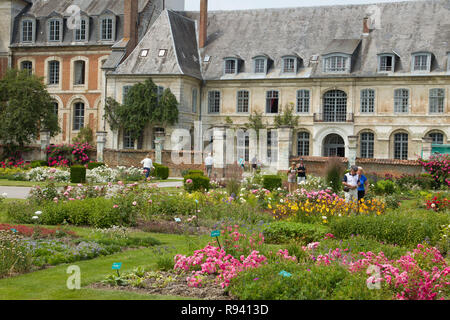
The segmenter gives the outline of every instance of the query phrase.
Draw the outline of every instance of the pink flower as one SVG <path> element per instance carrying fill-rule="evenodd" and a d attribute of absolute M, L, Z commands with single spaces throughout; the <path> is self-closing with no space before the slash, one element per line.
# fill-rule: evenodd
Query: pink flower
<path fill-rule="evenodd" d="M 116 208 L 115 209 L 120 207 L 116 204 L 112 206 L 114 207 L 112 208 Z"/>

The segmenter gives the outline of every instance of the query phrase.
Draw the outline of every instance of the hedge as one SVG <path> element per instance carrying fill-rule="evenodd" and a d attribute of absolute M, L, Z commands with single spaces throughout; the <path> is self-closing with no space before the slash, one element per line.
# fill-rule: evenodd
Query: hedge
<path fill-rule="evenodd" d="M 160 164 L 156 163 L 153 164 L 153 165 L 155 169 L 154 170 L 153 175 L 162 180 L 164 180 L 168 179 L 169 175 L 169 168 Z"/>
<path fill-rule="evenodd" d="M 276 175 L 264 175 L 263 178 L 263 187 L 266 189 L 270 190 L 274 190 L 281 187 L 282 185 L 282 179 L 280 176 Z"/>
<path fill-rule="evenodd" d="M 86 181 L 86 168 L 83 166 L 80 165 L 70 166 L 70 179 L 71 183 L 85 183 Z"/>
<path fill-rule="evenodd" d="M 308 243 L 322 240 L 327 233 L 329 232 L 329 228 L 321 225 L 308 224 L 302 223 L 286 222 L 280 221 L 282 222 L 275 222 L 268 225 L 263 229 L 263 232 L 266 242 L 275 244 L 284 243 L 288 242 L 292 240 L 299 240 L 303 242 Z"/>
<path fill-rule="evenodd" d="M 91 170 L 101 166 L 105 166 L 105 163 L 101 162 L 92 162 L 88 163 L 88 169 Z"/>
<path fill-rule="evenodd" d="M 210 180 L 208 177 L 201 175 L 195 174 L 193 175 L 186 175 L 184 178 L 184 186 L 185 190 L 191 193 L 195 191 L 199 191 L 203 192 L 206 190 L 207 192 L 210 188 Z M 191 183 L 187 183 L 188 179 L 189 180 L 193 181 Z"/>
<path fill-rule="evenodd" d="M 35 160 L 37 161 L 33 161 L 29 164 L 31 164 L 31 168 L 43 167 L 47 167 L 48 166 L 48 162 L 45 160 Z"/>

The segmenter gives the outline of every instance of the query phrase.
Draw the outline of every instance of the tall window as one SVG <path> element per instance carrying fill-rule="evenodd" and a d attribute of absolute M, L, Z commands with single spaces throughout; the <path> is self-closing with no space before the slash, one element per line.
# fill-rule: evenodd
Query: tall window
<path fill-rule="evenodd" d="M 33 66 L 31 61 L 25 61 L 21 62 L 21 70 L 26 70 L 31 76 L 32 72 Z"/>
<path fill-rule="evenodd" d="M 296 59 L 292 57 L 286 57 L 288 58 L 283 58 L 283 73 L 295 73 L 296 71 Z"/>
<path fill-rule="evenodd" d="M 332 57 L 325 58 L 324 71 L 327 72 L 344 72 L 348 70 L 348 57 L 338 56 L 330 56 Z"/>
<path fill-rule="evenodd" d="M 74 84 L 77 85 L 84 85 L 85 83 L 85 65 L 86 65 L 85 61 L 81 60 L 74 62 Z"/>
<path fill-rule="evenodd" d="M 262 58 L 256 58 L 254 61 L 254 72 L 257 73 L 265 73 L 266 71 L 265 67 L 266 59 Z"/>
<path fill-rule="evenodd" d="M 165 89 L 163 88 L 165 87 L 159 86 L 157 88 L 157 101 L 159 102 L 161 98 L 163 95 Z"/>
<path fill-rule="evenodd" d="M 32 42 L 33 40 L 33 21 L 29 20 L 25 20 L 23 21 L 22 22 L 22 42 Z"/>
<path fill-rule="evenodd" d="M 431 89 L 429 95 L 429 103 L 430 113 L 443 113 L 444 111 L 444 105 L 445 93 L 444 89 L 440 88 L 434 88 L 436 89 Z"/>
<path fill-rule="evenodd" d="M 275 130 L 269 130 L 267 133 L 267 155 L 269 162 L 273 163 L 278 161 L 278 140 L 277 131 Z"/>
<path fill-rule="evenodd" d="M 270 90 L 272 91 L 267 91 L 266 96 L 266 113 L 278 113 L 279 103 L 279 92 L 274 90 Z"/>
<path fill-rule="evenodd" d="M 249 111 L 249 91 L 243 90 L 237 92 L 237 112 L 240 113 L 248 113 Z"/>
<path fill-rule="evenodd" d="M 442 133 L 438 132 L 432 132 L 428 135 L 431 139 L 432 137 L 432 144 L 443 144 L 444 142 L 444 135 Z"/>
<path fill-rule="evenodd" d="M 408 134 L 404 133 L 398 133 L 394 135 L 394 158 L 396 159 L 403 160 L 407 160 L 408 158 Z"/>
<path fill-rule="evenodd" d="M 250 144 L 248 131 L 247 133 L 241 130 L 240 129 L 237 133 L 237 153 L 238 159 L 241 158 L 245 160 L 245 161 L 249 161 L 249 144 Z"/>
<path fill-rule="evenodd" d="M 375 100 L 375 91 L 372 89 L 365 89 L 361 90 L 361 113 L 372 113 L 374 112 Z"/>
<path fill-rule="evenodd" d="M 394 112 L 397 113 L 408 113 L 409 107 L 409 90 L 407 89 L 396 89 L 394 93 Z"/>
<path fill-rule="evenodd" d="M 124 131 L 123 142 L 123 148 L 126 149 L 134 149 L 135 145 L 135 142 L 131 135 L 130 131 Z"/>
<path fill-rule="evenodd" d="M 126 85 L 128 86 L 123 86 L 122 91 L 122 104 L 126 103 L 125 102 L 126 97 L 128 93 L 132 86 Z"/>
<path fill-rule="evenodd" d="M 82 19 L 81 18 L 79 27 L 75 29 L 75 41 L 86 41 L 87 39 L 87 21 L 86 19 Z"/>
<path fill-rule="evenodd" d="M 233 74 L 237 73 L 237 61 L 234 59 L 228 59 L 226 60 L 225 61 L 225 74 Z"/>
<path fill-rule="evenodd" d="M 209 91 L 208 94 L 208 113 L 219 113 L 220 111 L 220 91 Z"/>
<path fill-rule="evenodd" d="M 195 113 L 197 112 L 197 100 L 198 92 L 197 88 L 194 88 L 192 91 L 192 112 Z"/>
<path fill-rule="evenodd" d="M 53 105 L 53 111 L 56 116 L 58 116 L 58 111 L 59 107 L 58 102 L 54 102 Z"/>
<path fill-rule="evenodd" d="M 300 113 L 309 113 L 310 103 L 310 91 L 308 90 L 298 90 L 297 93 L 297 112 Z"/>
<path fill-rule="evenodd" d="M 59 20 L 54 19 L 49 21 L 49 41 L 61 41 L 61 30 L 62 26 L 61 25 L 61 21 Z"/>
<path fill-rule="evenodd" d="M 347 95 L 344 91 L 338 90 L 332 90 L 325 93 L 323 99 L 323 122 L 345 122 L 347 119 Z"/>
<path fill-rule="evenodd" d="M 111 18 L 103 18 L 101 21 L 101 40 L 106 41 L 114 40 L 113 39 L 113 19 Z"/>
<path fill-rule="evenodd" d="M 361 133 L 360 138 L 361 146 L 360 148 L 361 158 L 374 158 L 374 134 L 370 132 L 363 132 L 365 133 Z"/>
<path fill-rule="evenodd" d="M 297 155 L 300 156 L 309 156 L 310 140 L 310 134 L 307 132 L 299 132 L 297 135 Z"/>
<path fill-rule="evenodd" d="M 59 84 L 60 66 L 60 65 L 59 61 L 53 60 L 54 61 L 49 61 L 48 70 L 48 84 L 50 85 L 54 85 Z"/>
<path fill-rule="evenodd" d="M 74 104 L 74 115 L 73 126 L 73 130 L 77 131 L 84 127 L 84 121 L 85 107 L 84 103 L 80 102 Z"/>

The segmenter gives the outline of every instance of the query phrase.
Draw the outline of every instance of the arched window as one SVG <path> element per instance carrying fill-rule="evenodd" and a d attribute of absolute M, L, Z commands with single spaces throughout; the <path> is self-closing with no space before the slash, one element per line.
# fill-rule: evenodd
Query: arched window
<path fill-rule="evenodd" d="M 407 160 L 408 158 L 408 134 L 406 133 L 396 133 L 394 136 L 394 158 L 396 159 L 403 160 Z"/>
<path fill-rule="evenodd" d="M 56 116 L 58 116 L 58 112 L 59 106 L 58 102 L 54 101 L 56 102 L 53 102 L 53 111 Z"/>
<path fill-rule="evenodd" d="M 85 104 L 81 102 L 78 102 L 74 104 L 74 111 L 73 126 L 73 130 L 75 131 L 79 130 L 84 127 L 84 120 L 85 108 Z"/>
<path fill-rule="evenodd" d="M 444 144 L 444 137 L 443 133 L 435 131 L 434 132 L 430 132 L 428 135 L 428 137 L 432 138 L 432 144 Z"/>
<path fill-rule="evenodd" d="M 310 140 L 310 134 L 307 132 L 298 132 L 297 135 L 297 155 L 300 156 L 309 156 Z"/>
<path fill-rule="evenodd" d="M 74 62 L 74 85 L 83 85 L 85 84 L 86 64 L 86 62 L 82 60 L 79 60 Z"/>
<path fill-rule="evenodd" d="M 373 113 L 375 108 L 375 90 L 371 89 L 365 89 L 361 90 L 361 95 L 360 99 L 361 105 L 360 104 L 361 109 L 361 113 Z"/>
<path fill-rule="evenodd" d="M 336 134 L 329 134 L 324 140 L 323 145 L 324 157 L 345 157 L 345 143 L 343 139 L 340 135 Z"/>
<path fill-rule="evenodd" d="M 361 144 L 360 150 L 360 154 L 361 158 L 374 158 L 374 134 L 370 132 L 364 132 L 360 134 L 360 146 Z"/>
<path fill-rule="evenodd" d="M 245 160 L 245 161 L 249 161 L 249 146 L 250 142 L 249 137 L 249 133 L 242 130 L 238 130 L 237 133 L 237 155 L 238 159 L 241 158 Z"/>
<path fill-rule="evenodd" d="M 33 69 L 33 65 L 31 61 L 22 61 L 20 65 L 21 66 L 21 70 L 27 70 L 30 75 L 32 74 Z"/>
<path fill-rule="evenodd" d="M 347 118 L 347 95 L 344 91 L 338 90 L 332 90 L 325 93 L 323 99 L 323 122 L 345 122 Z"/>

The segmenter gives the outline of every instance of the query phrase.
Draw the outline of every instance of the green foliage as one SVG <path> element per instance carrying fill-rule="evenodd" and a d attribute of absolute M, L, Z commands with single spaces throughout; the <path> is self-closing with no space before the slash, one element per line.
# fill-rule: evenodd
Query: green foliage
<path fill-rule="evenodd" d="M 379 195 L 390 195 L 394 193 L 396 187 L 394 182 L 390 180 L 380 180 L 375 184 L 374 188 L 374 192 Z"/>
<path fill-rule="evenodd" d="M 204 174 L 205 173 L 201 170 L 188 170 L 187 175 L 199 175 L 203 176 Z"/>
<path fill-rule="evenodd" d="M 280 176 L 276 175 L 264 175 L 263 178 L 263 188 L 273 191 L 282 186 L 282 179 Z"/>
<path fill-rule="evenodd" d="M 92 145 L 94 141 L 94 137 L 92 129 L 89 127 L 85 127 L 81 128 L 78 134 L 73 140 L 74 143 L 81 143 L 79 144 L 87 143 L 90 145 Z"/>
<path fill-rule="evenodd" d="M 294 109 L 295 107 L 293 103 L 289 103 L 291 104 L 287 104 L 284 108 L 282 108 L 281 112 L 276 115 L 274 119 L 274 123 L 276 128 L 283 127 L 281 126 L 298 127 L 299 117 L 295 115 L 295 111 Z"/>
<path fill-rule="evenodd" d="M 366 283 L 366 276 L 359 274 L 353 274 L 347 271 L 345 267 L 337 265 L 323 266 L 319 266 L 313 265 L 309 266 L 292 263 L 270 263 L 256 269 L 249 269 L 239 274 L 236 278 L 232 279 L 230 289 L 231 294 L 241 300 L 326 300 L 345 299 L 360 300 L 383 299 L 391 298 L 392 294 L 384 289 L 380 290 L 368 290 Z M 292 277 L 284 277 L 278 274 L 283 270 L 290 273 Z"/>
<path fill-rule="evenodd" d="M 70 179 L 71 183 L 85 183 L 86 181 L 86 167 L 78 165 L 76 165 L 70 167 Z"/>
<path fill-rule="evenodd" d="M 210 188 L 210 180 L 208 177 L 199 175 L 197 174 L 193 174 L 195 175 L 186 175 L 184 178 L 184 187 L 187 192 L 191 193 L 197 191 L 202 191 L 200 192 L 208 191 Z"/>
<path fill-rule="evenodd" d="M 256 133 L 258 137 L 259 135 L 259 131 L 260 129 L 264 129 L 267 127 L 267 123 L 265 124 L 264 125 L 263 118 L 263 114 L 256 111 L 253 111 L 253 113 L 249 115 L 249 119 L 248 117 L 249 122 L 244 125 L 247 129 L 254 129 Z"/>
<path fill-rule="evenodd" d="M 337 219 L 333 219 L 330 223 L 331 231 L 336 237 L 344 239 L 357 234 L 372 238 L 376 240 L 404 246 L 413 245 L 427 241 L 434 245 L 438 239 L 441 226 L 449 223 L 450 219 L 449 215 L 444 213 L 412 212 L 405 212 L 395 213 L 378 216 L 353 216 Z"/>
<path fill-rule="evenodd" d="M 38 138 L 40 130 L 44 129 L 49 131 L 52 137 L 60 132 L 57 115 L 54 112 L 53 106 L 54 100 L 46 90 L 42 80 L 34 75 L 30 75 L 27 71 L 9 70 L 4 78 L 0 80 L 0 140 L 7 144 L 17 144 L 22 147 L 32 142 Z"/>
<path fill-rule="evenodd" d="M 88 164 L 88 169 L 90 170 L 94 169 L 98 167 L 105 166 L 105 163 L 101 162 L 91 162 L 89 163 Z"/>
<path fill-rule="evenodd" d="M 157 87 L 150 78 L 145 81 L 136 84 L 130 88 L 123 104 L 121 104 L 111 98 L 107 99 L 105 107 L 105 118 L 108 122 L 112 130 L 124 130 L 130 132 L 132 139 L 140 139 L 146 126 L 151 126 L 157 124 L 163 126 L 177 124 L 179 114 L 178 107 L 178 103 L 175 96 L 171 93 L 170 89 L 165 89 L 161 96 L 158 98 Z"/>
<path fill-rule="evenodd" d="M 165 166 L 161 165 L 157 163 L 153 163 L 154 168 L 155 168 L 152 174 L 152 176 L 154 176 L 162 180 L 164 180 L 168 179 L 169 175 L 169 168 Z"/>
<path fill-rule="evenodd" d="M 44 160 L 35 160 L 37 161 L 33 161 L 30 163 L 32 170 L 33 168 L 42 167 L 46 167 L 48 166 L 48 162 Z"/>
<path fill-rule="evenodd" d="M 343 188 L 342 181 L 345 170 L 341 160 L 338 158 L 333 158 L 329 160 L 328 165 L 326 171 L 326 179 L 327 185 L 329 185 L 334 193 L 337 193 Z"/>
<path fill-rule="evenodd" d="M 28 271 L 31 267 L 32 264 L 31 253 L 28 247 L 24 243 L 21 237 L 9 230 L 0 230 L 0 277 L 7 276 L 13 273 L 17 272 L 21 272 Z"/>
<path fill-rule="evenodd" d="M 289 222 L 280 222 L 272 223 L 266 226 L 263 231 L 265 238 L 266 243 L 285 243 L 295 239 L 295 240 L 305 242 L 303 243 L 308 243 L 322 240 L 327 233 L 329 232 L 329 228 L 321 225 L 310 224 Z"/>

